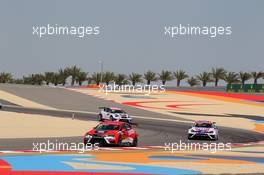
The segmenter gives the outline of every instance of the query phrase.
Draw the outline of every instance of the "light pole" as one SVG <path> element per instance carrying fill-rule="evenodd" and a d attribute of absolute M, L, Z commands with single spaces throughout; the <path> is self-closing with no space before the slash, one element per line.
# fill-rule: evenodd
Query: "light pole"
<path fill-rule="evenodd" d="M 103 61 L 101 59 L 99 62 L 100 66 L 101 71 L 100 69 L 101 72 L 100 73 L 100 80 L 102 84 L 103 80 Z"/>

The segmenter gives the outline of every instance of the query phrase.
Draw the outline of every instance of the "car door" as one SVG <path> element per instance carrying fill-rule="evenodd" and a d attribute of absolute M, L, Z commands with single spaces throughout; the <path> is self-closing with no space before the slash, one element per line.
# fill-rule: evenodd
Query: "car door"
<path fill-rule="evenodd" d="M 104 119 L 108 119 L 107 116 L 107 108 L 103 108 L 101 112 L 102 116 Z"/>
<path fill-rule="evenodd" d="M 111 114 L 112 110 L 110 108 L 106 108 L 106 118 L 109 119 L 110 119 Z"/>
<path fill-rule="evenodd" d="M 122 124 L 121 133 L 121 140 L 124 142 L 128 142 L 126 140 L 129 136 L 128 130 L 129 131 L 126 124 L 124 124 L 123 126 Z"/>

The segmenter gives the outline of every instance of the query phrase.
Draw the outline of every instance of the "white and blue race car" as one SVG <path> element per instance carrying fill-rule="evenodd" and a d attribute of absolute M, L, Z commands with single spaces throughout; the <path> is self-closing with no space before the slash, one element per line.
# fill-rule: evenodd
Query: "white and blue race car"
<path fill-rule="evenodd" d="M 216 127 L 215 122 L 207 121 L 195 121 L 191 128 L 188 131 L 188 139 L 202 138 L 200 139 L 206 138 L 212 140 L 218 140 L 219 137 L 217 125 Z"/>
<path fill-rule="evenodd" d="M 98 115 L 98 117 L 99 121 L 103 121 L 107 120 L 114 121 L 120 121 L 124 122 L 131 123 L 132 119 L 124 110 L 120 108 L 106 107 L 99 107 L 100 111 Z"/>

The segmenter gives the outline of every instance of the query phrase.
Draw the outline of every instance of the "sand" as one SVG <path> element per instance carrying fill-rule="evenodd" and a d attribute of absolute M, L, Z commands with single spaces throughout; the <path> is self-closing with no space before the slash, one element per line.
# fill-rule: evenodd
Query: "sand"
<path fill-rule="evenodd" d="M 8 112 L 0 111 L 0 139 L 3 138 L 35 138 L 58 137 L 82 136 L 87 132 L 87 131 L 96 126 L 97 122 L 93 121 L 87 121 L 73 120 L 69 118 L 63 118 L 47 116 L 31 114 L 16 113 L 12 112 Z"/>
<path fill-rule="evenodd" d="M 19 105 L 25 107 L 33 108 L 48 109 L 56 109 L 54 108 L 40 104 L 26 99 L 12 94 L 10 93 L 8 93 L 4 91 L 0 90 L 0 98 L 4 100 L 8 101 L 17 105 Z"/>

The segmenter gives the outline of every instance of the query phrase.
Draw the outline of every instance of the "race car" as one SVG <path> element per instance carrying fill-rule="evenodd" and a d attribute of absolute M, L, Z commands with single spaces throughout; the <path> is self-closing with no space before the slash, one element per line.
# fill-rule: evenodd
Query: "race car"
<path fill-rule="evenodd" d="M 193 125 L 188 131 L 188 139 L 201 138 L 209 138 L 211 140 L 218 140 L 218 129 L 214 122 L 208 121 L 195 121 Z"/>
<path fill-rule="evenodd" d="M 106 121 L 108 122 L 102 122 L 100 123 L 94 128 L 85 134 L 84 139 L 84 143 L 85 145 L 89 143 L 93 144 L 97 143 L 100 146 L 108 145 L 119 146 L 133 146 L 133 147 L 137 146 L 138 142 L 138 136 L 136 132 L 129 123 L 114 121 L 116 122 L 110 121 Z"/>
<path fill-rule="evenodd" d="M 109 120 L 112 121 L 121 121 L 129 123 L 131 123 L 132 119 L 131 118 L 125 111 L 120 108 L 103 107 L 99 107 L 100 111 L 98 115 L 99 121 Z"/>

